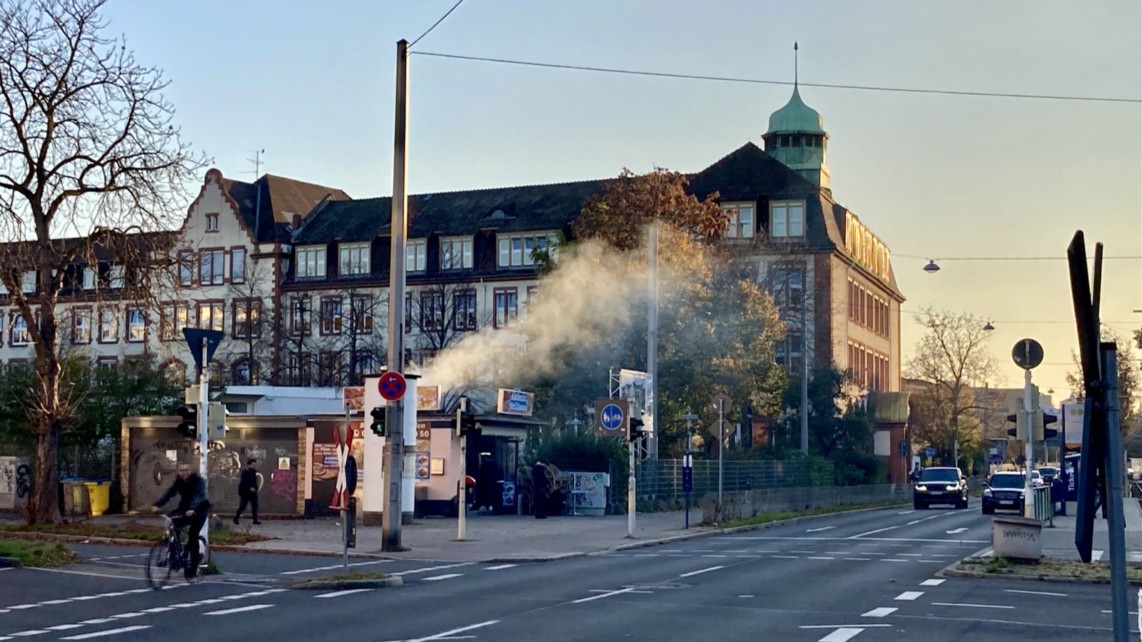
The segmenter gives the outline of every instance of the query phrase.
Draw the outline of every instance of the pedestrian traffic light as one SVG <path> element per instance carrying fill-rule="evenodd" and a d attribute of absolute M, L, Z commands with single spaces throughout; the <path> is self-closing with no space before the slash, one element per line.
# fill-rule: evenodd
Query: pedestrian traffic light
<path fill-rule="evenodd" d="M 386 408 L 381 406 L 373 408 L 370 412 L 371 419 L 370 430 L 377 436 L 385 436 L 385 422 Z"/>
<path fill-rule="evenodd" d="M 197 414 L 197 406 L 192 404 L 180 406 L 175 413 L 180 417 L 180 422 L 176 428 L 177 432 L 186 437 L 196 437 L 198 427 Z"/>
<path fill-rule="evenodd" d="M 460 435 L 471 435 L 476 434 L 480 431 L 477 426 L 475 415 L 471 413 L 461 412 L 459 419 L 459 424 L 458 431 Z"/>
<path fill-rule="evenodd" d="M 1050 439 L 1056 437 L 1058 434 L 1058 430 L 1045 427 L 1058 421 L 1058 416 L 1052 414 L 1044 413 L 1042 414 L 1044 427 L 1044 439 Z"/>
<path fill-rule="evenodd" d="M 629 420 L 628 427 L 628 437 L 629 441 L 634 442 L 644 438 L 648 435 L 642 419 L 637 417 L 632 416 Z"/>

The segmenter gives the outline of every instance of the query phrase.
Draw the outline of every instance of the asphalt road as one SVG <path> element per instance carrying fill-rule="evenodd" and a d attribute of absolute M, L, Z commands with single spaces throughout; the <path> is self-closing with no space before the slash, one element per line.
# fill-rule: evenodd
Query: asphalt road
<path fill-rule="evenodd" d="M 979 515 L 978 504 L 968 511 L 890 509 L 826 517 L 775 528 L 556 562 L 490 565 L 368 560 L 366 569 L 402 575 L 405 587 L 354 591 L 304 591 L 283 589 L 280 579 L 328 574 L 339 559 L 222 553 L 216 558 L 227 575 L 188 586 L 179 580 L 169 590 L 149 591 L 141 580 L 141 567 L 143 550 L 118 547 L 80 547 L 93 561 L 61 572 L 22 569 L 0 572 L 0 641 L 22 639 L 208 640 L 217 641 L 340 639 L 376 642 L 463 639 L 480 641 L 757 640 L 845 642 L 988 639 L 1083 641 L 1108 639 L 1111 628 L 1109 586 L 937 578 L 939 569 L 988 545 L 990 521 Z"/>

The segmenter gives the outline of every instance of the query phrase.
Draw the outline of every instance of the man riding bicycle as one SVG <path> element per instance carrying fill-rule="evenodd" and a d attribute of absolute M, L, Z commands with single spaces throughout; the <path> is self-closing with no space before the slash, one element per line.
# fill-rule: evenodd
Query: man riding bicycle
<path fill-rule="evenodd" d="M 189 464 L 179 463 L 177 470 L 178 476 L 172 485 L 152 506 L 152 512 L 161 512 L 161 508 L 177 494 L 179 498 L 178 506 L 171 516 L 177 529 L 190 525 L 186 546 L 190 554 L 190 564 L 186 571 L 187 577 L 195 577 L 202 553 L 197 544 L 202 528 L 206 521 L 211 505 L 206 495 L 206 487 L 204 481 L 197 472 L 192 472 Z"/>

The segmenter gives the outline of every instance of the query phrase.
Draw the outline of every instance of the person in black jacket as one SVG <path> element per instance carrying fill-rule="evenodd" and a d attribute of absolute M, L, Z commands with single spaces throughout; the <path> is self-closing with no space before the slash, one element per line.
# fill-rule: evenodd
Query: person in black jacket
<path fill-rule="evenodd" d="M 152 511 L 157 512 L 177 494 L 179 498 L 178 506 L 172 514 L 172 519 L 178 528 L 189 526 L 187 544 L 190 554 L 190 566 L 186 571 L 187 577 L 195 577 L 202 553 L 197 543 L 203 526 L 208 516 L 211 505 L 207 497 L 205 482 L 197 472 L 192 472 L 189 464 L 180 463 L 177 468 L 177 478 L 168 490 L 152 506 Z"/>
<path fill-rule="evenodd" d="M 247 467 L 241 472 L 238 489 L 240 501 L 237 511 L 233 520 L 234 524 L 238 524 L 242 513 L 248 504 L 251 508 L 253 524 L 261 524 L 258 517 L 259 505 L 257 472 L 255 467 L 256 459 L 250 457 L 247 461 Z"/>

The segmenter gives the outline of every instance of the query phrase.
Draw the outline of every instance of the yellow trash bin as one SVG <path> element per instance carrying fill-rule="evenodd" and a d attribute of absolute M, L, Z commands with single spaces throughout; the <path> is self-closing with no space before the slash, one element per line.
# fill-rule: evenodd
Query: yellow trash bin
<path fill-rule="evenodd" d="M 88 492 L 90 505 L 91 515 L 98 516 L 106 513 L 109 507 L 110 497 L 110 482 L 84 482 Z"/>

